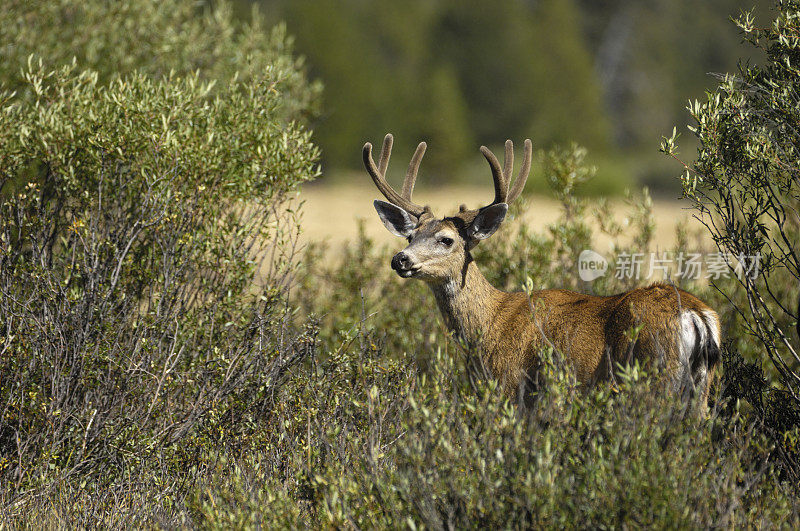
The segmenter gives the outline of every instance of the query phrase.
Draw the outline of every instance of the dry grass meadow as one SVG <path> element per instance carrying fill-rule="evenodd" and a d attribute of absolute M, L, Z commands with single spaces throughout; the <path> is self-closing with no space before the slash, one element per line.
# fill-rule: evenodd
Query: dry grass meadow
<path fill-rule="evenodd" d="M 401 245 L 397 238 L 391 235 L 380 222 L 372 204 L 374 199 L 383 198 L 365 175 L 363 184 L 313 184 L 304 186 L 298 198 L 303 201 L 302 238 L 303 242 L 327 242 L 329 250 L 336 250 L 346 241 L 355 241 L 360 220 L 364 220 L 365 234 L 380 244 Z M 675 199 L 658 198 L 653 200 L 653 215 L 655 223 L 653 250 L 668 250 L 674 247 L 676 240 L 676 229 L 682 225 L 696 238 L 703 228 L 700 222 L 692 217 L 693 211 L 688 208 L 688 203 Z M 430 205 L 438 216 L 455 213 L 462 202 L 472 207 L 488 203 L 493 193 L 490 183 L 485 186 L 456 185 L 437 188 L 424 188 L 415 193 L 415 200 Z M 554 198 L 543 196 L 528 196 L 528 207 L 525 215 L 525 223 L 536 231 L 544 231 L 560 216 L 560 205 Z M 609 200 L 617 222 L 625 225 L 632 209 L 622 198 Z M 610 246 L 610 239 L 599 234 L 594 249 L 601 252 Z M 596 206 L 590 203 L 590 209 Z"/>

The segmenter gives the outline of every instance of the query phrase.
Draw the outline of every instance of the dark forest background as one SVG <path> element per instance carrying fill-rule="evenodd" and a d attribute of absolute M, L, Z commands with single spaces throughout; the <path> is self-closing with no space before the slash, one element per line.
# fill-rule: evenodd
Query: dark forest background
<path fill-rule="evenodd" d="M 575 141 L 589 149 L 590 161 L 599 166 L 599 181 L 608 183 L 604 191 L 614 191 L 627 184 L 645 184 L 657 191 L 675 192 L 680 187 L 675 177 L 681 171 L 657 153 L 660 136 L 670 134 L 674 125 L 684 130 L 689 118 L 685 110 L 689 99 L 704 99 L 704 92 L 716 86 L 715 73 L 734 71 L 743 56 L 756 50 L 741 45 L 741 36 L 729 19 L 753 9 L 758 20 L 772 20 L 772 6 L 756 0 L 677 0 L 596 2 L 588 0 L 405 0 L 397 3 L 354 0 L 238 0 L 236 13 L 246 19 L 255 3 L 271 23 L 285 21 L 298 53 L 306 57 L 311 77 L 324 80 L 324 94 L 318 114 L 309 117 L 323 153 L 324 175 L 336 179 L 339 170 L 360 168 L 360 147 L 367 139 L 377 143 L 388 130 L 395 134 L 396 149 L 406 154 L 423 138 L 431 148 L 426 158 L 427 183 L 471 180 L 470 167 L 481 163 L 477 148 L 480 144 L 499 145 L 504 139 L 530 137 L 539 149 Z M 688 137 L 681 145 L 686 153 L 695 149 Z"/>

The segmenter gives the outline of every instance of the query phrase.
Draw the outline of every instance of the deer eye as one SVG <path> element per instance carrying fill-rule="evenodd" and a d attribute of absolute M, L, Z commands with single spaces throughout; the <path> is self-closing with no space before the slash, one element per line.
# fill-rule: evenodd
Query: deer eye
<path fill-rule="evenodd" d="M 448 247 L 452 245 L 455 241 L 451 238 L 447 237 L 442 237 L 437 241 L 442 244 Z"/>

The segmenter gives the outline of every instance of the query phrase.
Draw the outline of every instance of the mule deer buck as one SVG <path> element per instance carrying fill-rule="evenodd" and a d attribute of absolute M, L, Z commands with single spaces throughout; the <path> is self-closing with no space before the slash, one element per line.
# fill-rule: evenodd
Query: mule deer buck
<path fill-rule="evenodd" d="M 719 357 L 720 329 L 718 316 L 711 308 L 692 295 L 669 284 L 656 284 L 611 296 L 594 296 L 557 289 L 508 293 L 494 288 L 480 272 L 470 252 L 479 242 L 491 236 L 503 222 L 510 204 L 521 194 L 531 167 L 532 144 L 525 140 L 524 159 L 518 177 L 509 190 L 513 167 L 513 143 L 507 140 L 503 168 L 489 148 L 480 147 L 493 175 L 495 196 L 491 204 L 473 211 L 462 205 L 456 215 L 437 219 L 429 207 L 416 204 L 411 199 L 420 163 L 426 149 L 425 142 L 419 144 L 409 166 L 400 195 L 388 184 L 385 177 L 393 141 L 392 135 L 386 135 L 378 164 L 373 161 L 371 143 L 363 146 L 364 164 L 374 183 L 388 201 L 375 200 L 374 205 L 382 222 L 390 232 L 408 240 L 408 246 L 392 258 L 391 266 L 402 278 L 417 278 L 428 283 L 449 329 L 469 346 L 481 352 L 484 363 L 512 399 L 536 374 L 538 353 L 549 344 L 562 353 L 582 386 L 610 377 L 615 364 L 637 359 L 643 363 L 656 363 L 672 378 L 675 392 L 698 396 L 701 406 L 705 410 L 712 374 Z"/>

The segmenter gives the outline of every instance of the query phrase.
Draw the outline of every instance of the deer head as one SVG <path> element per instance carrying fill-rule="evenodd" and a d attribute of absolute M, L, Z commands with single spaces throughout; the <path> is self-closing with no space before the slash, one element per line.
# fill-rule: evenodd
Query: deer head
<path fill-rule="evenodd" d="M 463 204 L 455 215 L 437 219 L 429 207 L 416 204 L 411 199 L 420 163 L 427 147 L 423 141 L 419 144 L 408 168 L 401 194 L 397 193 L 387 182 L 385 177 L 394 138 L 388 133 L 384 139 L 378 165 L 372 160 L 372 143 L 365 143 L 363 150 L 363 159 L 367 170 L 377 187 L 388 201 L 375 200 L 374 205 L 382 222 L 391 233 L 407 239 L 410 244 L 392 258 L 391 267 L 403 278 L 417 278 L 432 283 L 436 283 L 458 278 L 471 258 L 470 251 L 477 243 L 493 234 L 504 220 L 508 207 L 522 192 L 531 166 L 532 145 L 530 140 L 525 140 L 524 157 L 520 172 L 511 189 L 509 187 L 513 170 L 513 142 L 506 140 L 504 164 L 502 168 L 494 154 L 483 145 L 480 149 L 490 166 L 494 180 L 495 198 L 491 204 L 471 211 Z"/>

